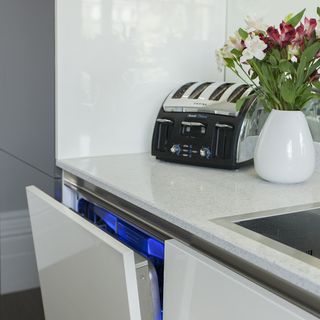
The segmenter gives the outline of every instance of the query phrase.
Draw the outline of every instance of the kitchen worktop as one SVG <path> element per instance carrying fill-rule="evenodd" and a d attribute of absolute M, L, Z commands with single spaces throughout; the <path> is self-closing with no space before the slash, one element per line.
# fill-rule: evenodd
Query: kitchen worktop
<path fill-rule="evenodd" d="M 252 166 L 232 171 L 190 166 L 159 161 L 147 154 L 132 154 L 130 155 L 121 155 L 58 160 L 57 166 L 146 210 L 170 222 L 207 241 L 249 261 L 257 266 L 278 276 L 303 289 L 320 297 L 320 262 L 312 265 L 266 246 L 259 242 L 244 236 L 218 223 L 222 219 L 240 215 L 295 206 L 320 207 L 320 172 L 316 172 L 305 184 L 287 185 L 274 184 L 261 180 L 256 174 Z"/>

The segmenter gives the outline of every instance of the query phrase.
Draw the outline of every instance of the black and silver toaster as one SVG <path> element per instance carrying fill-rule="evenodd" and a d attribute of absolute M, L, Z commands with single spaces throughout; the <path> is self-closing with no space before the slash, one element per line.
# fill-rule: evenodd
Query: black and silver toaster
<path fill-rule="evenodd" d="M 268 115 L 253 93 L 253 88 L 245 84 L 213 82 L 188 82 L 170 93 L 163 103 L 155 123 L 152 142 L 152 154 L 158 159 L 189 164 L 231 169 L 235 169 L 252 161 L 258 136 Z M 248 96 L 239 112 L 236 108 L 236 100 Z"/>

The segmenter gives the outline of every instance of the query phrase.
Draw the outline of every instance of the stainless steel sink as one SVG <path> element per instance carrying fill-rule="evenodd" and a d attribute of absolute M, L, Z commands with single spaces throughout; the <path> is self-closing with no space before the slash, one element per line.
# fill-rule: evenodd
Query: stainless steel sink
<path fill-rule="evenodd" d="M 262 244 L 288 255 L 310 264 L 320 269 L 320 203 L 314 203 L 312 204 L 279 209 L 228 217 L 229 218 L 212 219 L 212 222 L 219 224 L 248 238 L 250 238 Z"/>
<path fill-rule="evenodd" d="M 241 221 L 235 223 L 238 225 L 274 240 L 293 248 L 318 258 L 320 258 L 320 209 L 314 209 L 316 210 L 311 210 L 286 214 Z"/>

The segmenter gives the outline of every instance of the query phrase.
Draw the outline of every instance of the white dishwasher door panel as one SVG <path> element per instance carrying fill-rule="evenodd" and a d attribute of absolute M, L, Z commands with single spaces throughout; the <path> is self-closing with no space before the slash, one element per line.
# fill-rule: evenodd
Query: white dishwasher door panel
<path fill-rule="evenodd" d="M 188 247 L 174 240 L 170 240 L 166 242 L 165 256 L 164 311 L 164 320 L 202 320 L 206 319 L 219 320 L 314 320 L 318 319 L 310 314 L 234 272 L 211 259 Z"/>
<path fill-rule="evenodd" d="M 27 188 L 27 194 L 36 256 L 46 320 L 86 320 L 90 319 L 99 320 L 141 320 L 140 312 L 134 255 L 133 251 L 120 243 L 41 191 L 32 186 Z"/>

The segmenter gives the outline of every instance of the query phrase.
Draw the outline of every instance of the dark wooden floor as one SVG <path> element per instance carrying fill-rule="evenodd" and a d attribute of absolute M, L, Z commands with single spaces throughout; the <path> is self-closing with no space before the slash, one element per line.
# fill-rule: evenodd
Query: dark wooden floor
<path fill-rule="evenodd" d="M 4 295 L 0 295 L 0 320 L 44 320 L 44 316 L 40 289 L 35 289 L 12 294 Z"/>

